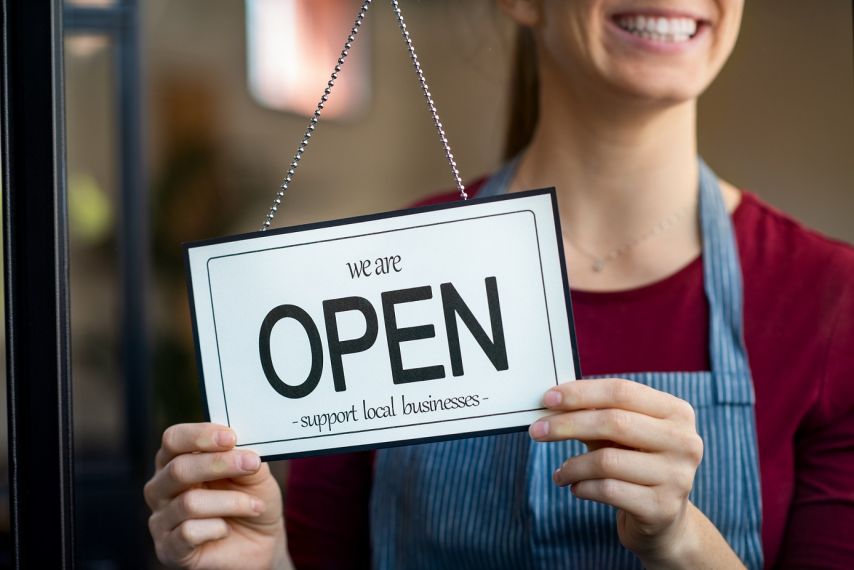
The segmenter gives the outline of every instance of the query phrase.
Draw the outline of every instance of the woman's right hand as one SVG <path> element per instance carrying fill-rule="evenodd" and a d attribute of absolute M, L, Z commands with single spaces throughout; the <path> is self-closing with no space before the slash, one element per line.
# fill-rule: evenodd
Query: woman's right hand
<path fill-rule="evenodd" d="M 159 560 L 166 565 L 192 569 L 261 568 L 289 568 L 283 518 L 281 492 L 267 465 L 252 451 L 235 449 L 236 435 L 229 427 L 208 423 L 171 425 L 164 433 L 161 446 L 155 458 L 156 472 L 144 487 L 145 500 L 153 512 L 148 521 Z"/>

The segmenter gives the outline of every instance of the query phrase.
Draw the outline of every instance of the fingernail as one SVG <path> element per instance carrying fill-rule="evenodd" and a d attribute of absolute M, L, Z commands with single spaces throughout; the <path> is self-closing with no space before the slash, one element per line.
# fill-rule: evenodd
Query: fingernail
<path fill-rule="evenodd" d="M 553 480 L 556 484 L 560 484 L 560 480 L 559 478 L 560 472 L 560 468 L 559 468 L 554 471 L 552 478 Z"/>
<path fill-rule="evenodd" d="M 532 437 L 537 438 L 545 437 L 549 432 L 549 422 L 540 420 L 536 422 L 529 427 L 529 432 Z"/>
<path fill-rule="evenodd" d="M 543 400 L 545 405 L 548 407 L 555 407 L 561 404 L 562 399 L 562 395 L 560 391 L 556 390 L 549 390 L 544 396 Z"/>
<path fill-rule="evenodd" d="M 262 513 L 265 509 L 265 503 L 262 501 L 258 499 L 253 499 L 252 504 L 252 510 L 257 513 Z"/>
<path fill-rule="evenodd" d="M 223 430 L 216 433 L 215 438 L 216 443 L 218 446 L 225 447 L 233 446 L 236 442 L 236 438 L 234 433 L 230 431 Z"/>
<path fill-rule="evenodd" d="M 244 471 L 253 472 L 259 468 L 261 463 L 260 458 L 256 455 L 251 453 L 247 453 L 242 455 L 241 460 L 241 467 Z"/>

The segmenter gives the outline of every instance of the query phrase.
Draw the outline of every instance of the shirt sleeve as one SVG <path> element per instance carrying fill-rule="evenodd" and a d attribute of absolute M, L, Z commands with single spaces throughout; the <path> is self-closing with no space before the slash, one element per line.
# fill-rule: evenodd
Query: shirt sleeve
<path fill-rule="evenodd" d="M 835 314 L 830 320 L 824 379 L 819 398 L 798 432 L 796 442 L 795 490 L 778 567 L 783 568 L 851 569 L 854 564 L 854 255 L 846 248 L 837 266 L 846 269 L 837 273 L 839 286 L 836 290 Z"/>
<path fill-rule="evenodd" d="M 287 541 L 290 554 L 296 569 L 361 569 L 370 567 L 369 518 L 369 504 L 372 482 L 373 452 L 362 452 L 291 460 L 286 488 L 285 505 Z"/>

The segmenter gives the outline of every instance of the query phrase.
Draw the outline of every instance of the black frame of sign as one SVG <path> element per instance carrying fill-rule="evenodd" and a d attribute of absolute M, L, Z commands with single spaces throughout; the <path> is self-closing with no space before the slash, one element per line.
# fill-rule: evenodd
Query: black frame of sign
<path fill-rule="evenodd" d="M 0 77 L 2 97 L 3 213 L 7 350 L 10 504 L 14 566 L 21 568 L 68 568 L 74 565 L 73 466 L 69 343 L 67 218 L 66 214 L 62 2 L 32 2 L 2 0 L 2 73 Z"/>
<path fill-rule="evenodd" d="M 305 224 L 195 241 L 183 244 L 185 269 L 200 388 L 203 398 L 206 421 L 211 421 L 208 394 L 202 357 L 190 258 L 190 250 L 194 248 L 246 240 L 356 224 L 371 221 L 402 217 L 436 211 L 470 207 L 477 204 L 515 200 L 521 198 L 548 195 L 554 214 L 554 229 L 556 237 L 562 235 L 555 188 L 534 189 L 466 200 L 460 200 L 418 207 Z M 417 443 L 430 443 L 471 437 L 473 433 L 479 436 L 503 434 L 524 431 L 529 427 L 525 424 L 520 426 L 446 435 L 397 440 L 380 443 L 325 448 L 318 450 L 278 454 L 261 455 L 262 461 L 271 461 L 395 447 Z M 575 376 L 579 380 L 583 375 L 581 369 L 563 243 L 559 238 L 557 245 L 567 321 L 569 330 Z M 329 434 L 289 440 L 280 440 L 238 443 L 238 447 L 340 435 L 344 434 Z M 208 259 L 207 264 L 216 259 L 266 251 L 270 249 L 259 247 L 258 249 L 212 257 Z M 323 241 L 337 241 L 371 235 L 370 232 L 328 239 Z M 269 248 L 280 249 L 308 245 L 319 242 L 306 241 L 299 244 Z M 546 409 L 535 408 L 487 415 L 503 415 Z M 220 372 L 223 399 L 225 403 L 226 419 L 228 415 L 224 380 Z M 425 226 L 413 226 L 379 232 L 386 233 L 409 230 Z M 464 218 L 446 222 L 429 223 L 425 225 L 439 225 L 464 221 Z M 423 425 L 457 420 L 423 421 Z M 555 385 L 560 384 L 555 367 Z M 376 431 L 389 428 L 375 428 L 362 431 Z M 418 424 L 409 424 L 395 427 L 411 427 Z M 476 218 L 492 217 L 492 215 L 476 216 Z M 214 303 L 211 295 L 210 302 L 212 308 Z M 497 214 L 504 215 L 520 211 Z M 212 321 L 216 329 L 216 318 Z M 551 347 L 554 355 L 554 342 Z M 219 355 L 218 342 L 216 350 Z"/>

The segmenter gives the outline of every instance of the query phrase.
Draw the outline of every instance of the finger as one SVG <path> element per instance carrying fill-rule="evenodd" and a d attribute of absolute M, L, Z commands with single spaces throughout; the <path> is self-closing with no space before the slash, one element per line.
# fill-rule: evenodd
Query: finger
<path fill-rule="evenodd" d="M 659 418 L 677 418 L 694 423 L 694 411 L 690 404 L 672 395 L 633 381 L 617 378 L 607 378 L 567 382 L 549 390 L 544 396 L 544 404 L 550 409 L 564 411 L 598 408 L 617 408 L 632 411 Z"/>
<path fill-rule="evenodd" d="M 236 443 L 236 434 L 226 426 L 210 423 L 189 423 L 170 426 L 163 432 L 161 447 L 158 451 L 155 458 L 156 469 L 161 469 L 175 457 L 181 454 L 197 452 L 214 451 L 225 451 L 232 448 Z"/>
<path fill-rule="evenodd" d="M 169 532 L 187 520 L 192 519 L 256 517 L 266 509 L 263 501 L 247 493 L 236 491 L 201 489 L 190 489 L 171 500 L 166 507 L 152 516 L 154 532 Z"/>
<path fill-rule="evenodd" d="M 675 517 L 679 509 L 685 505 L 680 501 L 675 501 L 665 504 L 658 498 L 655 487 L 650 487 L 613 479 L 600 479 L 598 480 L 587 480 L 576 483 L 571 488 L 573 494 L 581 499 L 592 500 L 621 509 L 643 521 L 648 522 L 664 520 Z"/>
<path fill-rule="evenodd" d="M 609 440 L 617 444 L 631 448 L 652 451 L 666 451 L 679 448 L 690 444 L 689 438 L 696 436 L 694 432 L 672 422 L 655 418 L 639 413 L 618 409 L 604 409 L 602 410 L 584 410 L 557 414 L 543 418 L 531 425 L 529 432 L 533 438 L 539 441 L 560 441 L 569 439 L 588 440 Z"/>
<path fill-rule="evenodd" d="M 164 501 L 168 501 L 182 492 L 197 484 L 216 480 L 243 477 L 256 473 L 261 468 L 261 461 L 256 453 L 246 450 L 233 450 L 228 452 L 185 454 L 175 457 L 162 469 L 158 471 L 146 486 L 145 497 L 152 509 L 162 508 Z"/>
<path fill-rule="evenodd" d="M 163 550 L 170 562 L 180 564 L 192 557 L 196 549 L 208 542 L 225 538 L 229 532 L 228 526 L 223 519 L 192 519 L 186 521 L 170 532 L 164 538 Z"/>
<path fill-rule="evenodd" d="M 553 478 L 556 484 L 564 486 L 586 480 L 605 479 L 615 479 L 641 485 L 656 485 L 668 482 L 687 483 L 689 490 L 693 479 L 694 470 L 673 466 L 671 461 L 662 455 L 609 447 L 605 447 L 594 451 L 573 457 L 564 462 L 554 473 Z"/>

